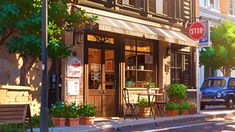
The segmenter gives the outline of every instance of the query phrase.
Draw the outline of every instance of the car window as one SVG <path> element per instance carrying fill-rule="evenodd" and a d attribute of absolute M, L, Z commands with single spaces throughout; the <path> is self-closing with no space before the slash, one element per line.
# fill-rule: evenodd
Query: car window
<path fill-rule="evenodd" d="M 229 87 L 234 88 L 235 88 L 235 79 L 230 79 L 229 83 Z"/>
<path fill-rule="evenodd" d="M 218 86 L 220 86 L 224 87 L 226 82 L 224 79 L 211 79 L 209 80 L 205 80 L 204 83 L 204 87 Z"/>

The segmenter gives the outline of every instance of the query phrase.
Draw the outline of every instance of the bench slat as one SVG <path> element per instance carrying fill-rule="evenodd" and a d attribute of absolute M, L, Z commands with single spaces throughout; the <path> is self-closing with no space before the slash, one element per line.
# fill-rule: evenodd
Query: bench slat
<path fill-rule="evenodd" d="M 21 111 L 22 112 L 14 111 L 10 111 L 8 112 L 0 112 L 0 118 L 2 116 L 9 115 L 10 116 L 21 115 L 25 112 Z"/>
<path fill-rule="evenodd" d="M 11 119 L 7 120 L 0 120 L 1 123 L 22 123 L 22 120 L 18 120 L 16 119 L 14 120 Z"/>
<path fill-rule="evenodd" d="M 26 109 L 24 108 L 0 108 L 0 112 L 14 111 L 24 111 Z"/>
<path fill-rule="evenodd" d="M 5 116 L 0 116 L 0 120 L 9 119 L 23 119 L 23 115 L 3 115 Z"/>
<path fill-rule="evenodd" d="M 24 108 L 26 106 L 24 105 L 0 105 L 0 109 L 3 108 Z"/>

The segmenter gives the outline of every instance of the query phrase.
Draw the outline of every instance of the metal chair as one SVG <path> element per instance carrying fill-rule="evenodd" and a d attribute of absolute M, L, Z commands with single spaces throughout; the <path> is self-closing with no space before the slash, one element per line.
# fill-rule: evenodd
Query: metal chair
<path fill-rule="evenodd" d="M 152 104 L 154 118 L 154 120 L 156 116 L 160 116 L 163 117 L 167 116 L 167 113 L 165 108 L 167 100 L 167 95 L 163 90 L 163 101 L 157 101 L 153 103 Z"/>
<path fill-rule="evenodd" d="M 136 113 L 136 109 L 138 105 L 137 103 L 131 103 L 130 100 L 129 93 L 128 89 L 124 88 L 123 88 L 122 92 L 124 100 L 126 106 L 126 110 L 124 112 L 124 121 L 126 117 L 126 113 L 128 109 L 132 112 L 131 113 L 132 117 L 138 120 Z"/>

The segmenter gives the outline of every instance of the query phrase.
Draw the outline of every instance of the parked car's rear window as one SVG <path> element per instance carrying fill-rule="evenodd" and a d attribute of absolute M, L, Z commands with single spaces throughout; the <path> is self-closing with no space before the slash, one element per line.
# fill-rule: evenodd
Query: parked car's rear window
<path fill-rule="evenodd" d="M 213 79 L 209 80 L 205 80 L 204 83 L 204 87 L 218 86 L 220 86 L 224 87 L 226 82 L 225 80 L 221 79 Z"/>

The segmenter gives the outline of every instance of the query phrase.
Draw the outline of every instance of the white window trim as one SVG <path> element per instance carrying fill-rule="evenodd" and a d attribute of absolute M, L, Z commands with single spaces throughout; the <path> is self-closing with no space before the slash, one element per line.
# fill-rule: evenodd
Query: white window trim
<path fill-rule="evenodd" d="M 233 14 L 230 14 L 230 0 L 228 3 L 228 16 L 235 17 L 235 0 L 233 0 L 233 8 L 232 6 L 233 10 Z"/>

